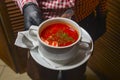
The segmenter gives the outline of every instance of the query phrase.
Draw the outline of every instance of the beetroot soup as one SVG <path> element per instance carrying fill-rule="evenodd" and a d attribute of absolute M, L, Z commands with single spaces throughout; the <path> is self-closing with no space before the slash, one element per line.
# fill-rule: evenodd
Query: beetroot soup
<path fill-rule="evenodd" d="M 42 39 L 46 44 L 54 46 L 60 46 L 58 47 L 63 46 L 67 46 L 75 42 L 78 38 L 78 34 L 76 30 L 72 27 L 69 27 L 71 26 L 66 24 L 60 23 L 54 23 L 56 24 L 52 24 L 46 27 L 40 34 L 41 41 Z"/>

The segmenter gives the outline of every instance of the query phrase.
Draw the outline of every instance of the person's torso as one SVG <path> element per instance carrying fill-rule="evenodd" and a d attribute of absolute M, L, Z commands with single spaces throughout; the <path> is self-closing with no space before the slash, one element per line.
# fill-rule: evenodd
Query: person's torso
<path fill-rule="evenodd" d="M 89 15 L 95 8 L 98 4 L 99 2 L 99 0 L 37 0 L 40 8 L 43 14 L 43 18 L 46 19 L 56 17 L 60 17 L 67 9 L 72 8 L 74 10 L 76 18 L 80 19 L 80 20 Z"/>

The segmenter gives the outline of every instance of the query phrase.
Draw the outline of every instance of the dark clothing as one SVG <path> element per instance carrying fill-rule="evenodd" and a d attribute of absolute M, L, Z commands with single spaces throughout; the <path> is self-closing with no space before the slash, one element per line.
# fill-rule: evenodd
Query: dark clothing
<path fill-rule="evenodd" d="M 82 27 L 89 33 L 93 40 L 93 42 L 96 40 L 105 33 L 106 29 L 106 26 L 105 22 L 106 22 L 104 18 L 102 23 L 101 20 L 100 22 L 98 18 L 99 16 L 100 15 L 95 15 L 94 11 L 92 14 L 91 14 L 83 20 L 77 23 Z"/>
<path fill-rule="evenodd" d="M 33 58 L 30 56 L 28 63 L 27 71 L 29 76 L 34 80 L 57 80 L 58 76 L 58 71 L 48 69 L 42 66 L 35 62 Z M 63 71 L 62 72 L 62 80 L 82 80 L 80 79 L 84 80 L 81 78 L 84 78 L 84 73 L 86 69 L 86 63 L 81 66 L 77 68 L 69 70 Z"/>

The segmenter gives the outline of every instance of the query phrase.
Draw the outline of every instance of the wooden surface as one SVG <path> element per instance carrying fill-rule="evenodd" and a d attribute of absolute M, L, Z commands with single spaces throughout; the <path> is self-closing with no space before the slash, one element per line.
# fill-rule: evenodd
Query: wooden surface
<path fill-rule="evenodd" d="M 4 30 L 3 32 L 1 21 L 0 22 L 0 45 L 1 43 L 0 48 L 0 59 L 2 59 L 5 63 L 6 61 L 6 64 L 12 67 L 12 69 L 16 71 L 13 60 L 10 53 L 8 44 L 7 43 L 6 38 L 4 34 Z"/>
<path fill-rule="evenodd" d="M 10 0 L 1 0 L 0 3 L 0 21 L 1 24 L 0 28 L 1 26 L 0 30 L 4 32 L 1 32 L 2 37 L 0 39 L 1 39 L 1 43 L 6 43 L 6 44 L 1 46 L 2 48 L 0 48 L 0 58 L 7 64 L 9 64 L 7 65 L 16 72 L 22 73 L 26 71 L 27 57 L 27 50 L 20 48 L 14 45 L 14 44 L 17 34 L 18 31 L 24 30 L 23 20 L 23 16 L 20 12 L 19 8 L 17 6 L 14 1 Z M 3 46 L 5 46 L 4 49 L 5 47 L 4 51 L 5 50 L 8 52 L 4 53 L 3 49 Z M 3 55 L 4 54 L 4 57 Z"/>
<path fill-rule="evenodd" d="M 107 31 L 100 39 L 95 42 L 94 51 L 93 55 L 90 59 L 89 61 L 89 65 L 93 70 L 99 74 L 100 75 L 105 77 L 100 77 L 105 79 L 102 80 L 120 80 L 120 14 L 119 16 L 120 10 L 120 0 L 108 0 L 108 9 L 107 26 Z"/>

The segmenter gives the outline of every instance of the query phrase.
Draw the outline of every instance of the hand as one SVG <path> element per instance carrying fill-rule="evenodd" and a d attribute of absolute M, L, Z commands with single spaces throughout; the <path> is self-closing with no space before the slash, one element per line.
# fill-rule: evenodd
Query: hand
<path fill-rule="evenodd" d="M 39 25 L 42 21 L 41 14 L 39 9 L 37 5 L 33 3 L 30 2 L 30 3 L 25 4 L 23 7 L 24 20 L 25 30 L 28 30 L 32 24 L 33 25 L 39 26 Z"/>
<path fill-rule="evenodd" d="M 71 17 L 74 15 L 74 11 L 71 9 L 69 9 L 65 11 L 61 16 L 61 17 L 71 19 Z"/>

